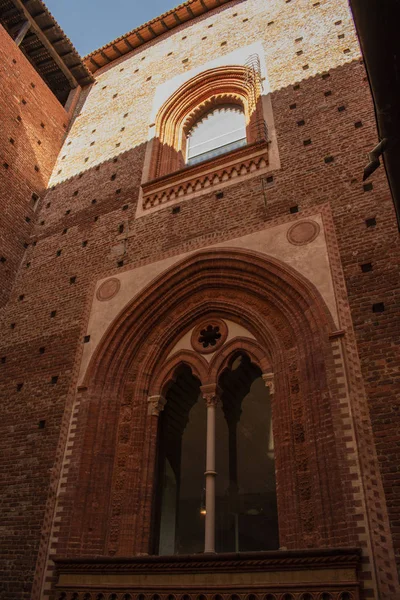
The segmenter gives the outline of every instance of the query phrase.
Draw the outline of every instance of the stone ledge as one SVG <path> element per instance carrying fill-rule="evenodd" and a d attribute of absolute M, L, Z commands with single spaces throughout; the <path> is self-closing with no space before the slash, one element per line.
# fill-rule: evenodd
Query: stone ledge
<path fill-rule="evenodd" d="M 119 557 L 75 558 L 65 558 L 55 559 L 57 578 L 58 598 L 65 600 L 95 598 L 119 600 L 127 597 L 131 600 L 161 600 L 171 598 L 213 600 L 217 590 L 223 600 L 246 600 L 251 592 L 255 600 L 286 598 L 285 600 L 318 600 L 322 598 L 332 600 L 359 600 L 359 574 L 361 559 L 361 550 L 357 548 L 337 549 L 236 553 L 208 555 Z"/>
<path fill-rule="evenodd" d="M 299 550 L 285 550 L 258 552 L 251 552 L 181 555 L 159 556 L 152 555 L 128 557 L 96 557 L 72 558 L 67 557 L 53 558 L 58 570 L 64 573 L 71 572 L 122 571 L 126 570 L 167 572 L 176 571 L 198 570 L 207 571 L 226 571 L 230 570 L 255 571 L 274 570 L 278 567 L 291 569 L 326 568 L 347 567 L 356 568 L 361 562 L 361 548 L 346 548 Z"/>
<path fill-rule="evenodd" d="M 266 172 L 268 168 L 268 142 L 262 141 L 253 143 L 223 155 L 203 162 L 156 179 L 142 185 L 142 208 L 144 212 L 160 205 L 168 204 L 218 190 L 228 184 L 245 179 L 254 174 L 260 174 Z"/>

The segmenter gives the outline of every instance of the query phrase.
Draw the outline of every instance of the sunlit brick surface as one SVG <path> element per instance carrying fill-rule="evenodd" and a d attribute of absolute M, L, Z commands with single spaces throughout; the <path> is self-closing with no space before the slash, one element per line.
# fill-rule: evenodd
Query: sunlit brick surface
<path fill-rule="evenodd" d="M 83 399 L 75 396 L 83 347 L 96 281 L 121 272 L 252 233 L 283 219 L 295 219 L 329 205 L 333 216 L 326 233 L 337 246 L 331 266 L 341 284 L 336 291 L 348 319 L 340 326 L 356 332 L 350 356 L 343 357 L 339 345 L 332 371 L 338 379 L 334 399 L 340 416 L 341 457 L 362 461 L 365 493 L 360 489 L 358 467 L 346 477 L 347 501 L 363 514 L 365 497 L 374 509 L 371 528 L 380 536 L 378 555 L 384 565 L 392 534 L 398 559 L 400 553 L 398 443 L 399 417 L 399 363 L 398 232 L 389 188 L 382 168 L 371 177 L 372 189 L 363 188 L 362 175 L 367 153 L 377 144 L 374 110 L 347 0 L 238 1 L 179 27 L 97 72 L 95 85 L 82 91 L 68 134 L 60 151 L 68 116 L 7 35 L 1 47 L 2 113 L 0 177 L 3 227 L 0 239 L 0 273 L 4 305 L 1 314 L 0 349 L 0 457 L 2 527 L 0 537 L 2 600 L 39 599 L 40 590 L 50 590 L 53 582 L 48 555 L 58 548 L 88 555 L 108 552 L 86 531 L 76 540 L 62 516 L 72 508 L 72 495 L 60 493 L 75 483 L 87 407 Z M 167 207 L 137 218 L 136 214 L 147 142 L 153 131 L 153 104 L 160 85 L 261 40 L 268 80 L 280 167 L 269 171 L 267 185 L 259 173 L 240 183 L 230 182 L 217 199 L 212 189 L 175 205 L 180 211 Z M 364 442 L 358 448 L 351 426 L 354 413 L 367 440 L 370 415 L 383 486 Z M 344 392 L 343 360 L 354 366 L 360 358 L 362 376 L 349 381 L 356 400 L 351 412 Z M 139 552 L 150 527 L 150 506 L 139 518 L 142 527 L 131 553 Z M 369 552 L 364 520 L 348 534 Z M 382 567 L 381 581 L 388 599 L 391 571 Z M 146 433 L 140 421 L 135 427 L 136 445 L 141 446 Z M 370 564 L 364 564 L 363 579 L 372 591 Z M 30 205 L 32 190 L 42 197 L 35 213 Z M 383 526 L 386 502 L 391 533 Z M 371 305 L 384 303 L 384 312 L 374 313 Z M 101 436 L 107 436 L 107 418 L 101 422 Z M 359 265 L 371 262 L 373 269 L 364 273 Z M 376 218 L 376 224 L 367 228 L 366 219 Z M 88 528 L 94 518 L 88 505 Z M 339 532 L 331 544 L 342 543 Z M 35 589 L 31 591 L 37 563 Z M 19 113 L 23 122 L 14 122 Z"/>

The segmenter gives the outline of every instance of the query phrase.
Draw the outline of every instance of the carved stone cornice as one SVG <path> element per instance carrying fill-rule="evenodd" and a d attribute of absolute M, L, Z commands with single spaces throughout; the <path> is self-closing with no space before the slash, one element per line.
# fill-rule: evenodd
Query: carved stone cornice
<path fill-rule="evenodd" d="M 163 396 L 159 395 L 155 395 L 153 396 L 149 396 L 148 399 L 148 414 L 154 416 L 159 416 L 160 412 L 164 409 L 166 403 L 166 399 Z"/>

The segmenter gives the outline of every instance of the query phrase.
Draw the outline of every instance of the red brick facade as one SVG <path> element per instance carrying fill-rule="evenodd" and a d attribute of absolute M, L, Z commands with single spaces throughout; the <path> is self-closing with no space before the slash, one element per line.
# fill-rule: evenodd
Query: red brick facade
<path fill-rule="evenodd" d="M 0 24 L 0 59 L 1 63 L 0 82 L 1 123 L 0 136 L 1 160 L 0 194 L 2 211 L 0 216 L 1 254 L 5 261 L 1 265 L 0 306 L 4 306 L 8 299 L 13 283 L 27 247 L 48 182 L 59 151 L 62 145 L 70 117 Z"/>
<path fill-rule="evenodd" d="M 362 548 L 361 594 L 365 597 L 396 599 L 399 590 L 394 556 L 400 562 L 399 427 L 399 361 L 398 232 L 390 193 L 383 168 L 364 185 L 361 179 L 366 155 L 377 141 L 373 104 L 346 0 L 294 2 L 234 1 L 180 26 L 96 72 L 96 84 L 82 91 L 62 149 L 68 115 L 7 35 L 1 49 L 3 86 L 0 92 L 8 125 L 2 133 L 1 195 L 6 232 L 2 236 L 0 275 L 4 278 L 0 361 L 2 525 L 0 545 L 5 600 L 54 597 L 54 558 L 129 557 L 150 552 L 158 416 L 148 411 L 148 397 L 159 396 L 178 363 L 188 363 L 204 385 L 214 384 L 234 348 L 243 348 L 264 373 L 274 371 L 274 420 L 281 546 L 291 550 Z M 264 90 L 258 107 L 267 122 L 269 139 L 261 166 L 233 153 L 227 163 L 202 165 L 198 174 L 186 169 L 163 184 L 174 194 L 146 206 L 148 190 L 157 196 L 155 177 L 165 177 L 157 144 L 167 144 L 172 171 L 183 166 L 173 153 L 174 139 L 160 134 L 167 110 L 176 110 L 182 125 L 186 113 L 173 104 L 174 95 L 211 69 L 242 71 L 248 56 L 259 53 Z M 186 347 L 173 349 L 205 316 L 233 321 L 250 333 L 230 338 L 210 362 Z M 354 589 L 329 591 L 335 599 L 357 598 Z M 36 213 L 30 205 L 32 191 L 41 196 Z M 188 111 L 197 105 L 192 97 Z"/>

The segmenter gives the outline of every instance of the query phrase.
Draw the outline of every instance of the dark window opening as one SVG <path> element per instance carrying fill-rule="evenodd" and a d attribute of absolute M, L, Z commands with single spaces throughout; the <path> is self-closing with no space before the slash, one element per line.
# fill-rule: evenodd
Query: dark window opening
<path fill-rule="evenodd" d="M 161 555 L 198 553 L 204 551 L 204 515 L 200 512 L 204 501 L 204 480 L 206 441 L 206 406 L 200 395 L 200 383 L 187 366 L 182 366 L 177 372 L 176 380 L 169 388 L 166 394 L 167 403 L 160 416 L 159 443 L 159 464 L 158 475 L 160 492 L 157 505 L 158 535 L 156 542 L 156 552 Z"/>
<path fill-rule="evenodd" d="M 372 305 L 372 310 L 375 314 L 376 313 L 384 312 L 385 308 L 385 306 L 383 302 L 379 302 L 381 303 L 376 303 Z"/>
<path fill-rule="evenodd" d="M 363 263 L 365 264 L 361 264 L 361 271 L 364 273 L 372 271 L 373 269 L 372 263 Z"/>
<path fill-rule="evenodd" d="M 279 549 L 274 449 L 272 427 L 271 401 L 259 368 L 253 364 L 245 354 L 238 354 L 231 363 L 231 367 L 222 374 L 219 384 L 223 391 L 221 396 L 222 404 L 216 408 L 216 470 L 218 474 L 216 481 L 216 552 L 227 552 L 273 550 Z"/>
<path fill-rule="evenodd" d="M 271 400 L 260 371 L 245 354 L 238 353 L 220 378 L 221 400 L 216 409 L 216 452 L 215 539 L 217 552 L 276 550 L 279 546 L 274 451 L 272 429 Z M 200 392 L 200 383 L 187 365 L 180 365 L 165 394 L 166 404 L 159 417 L 158 464 L 156 487 L 158 491 L 155 509 L 155 528 L 154 551 L 161 555 L 200 553 L 204 551 L 205 505 L 205 481 L 207 414 L 206 404 Z M 212 343 L 217 331 L 202 333 L 203 343 Z"/>

